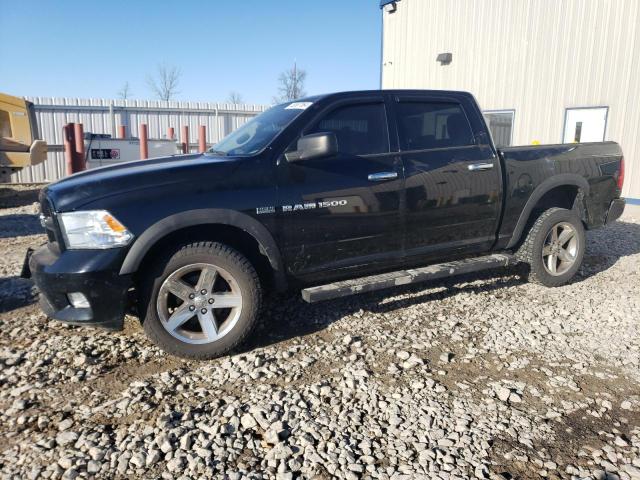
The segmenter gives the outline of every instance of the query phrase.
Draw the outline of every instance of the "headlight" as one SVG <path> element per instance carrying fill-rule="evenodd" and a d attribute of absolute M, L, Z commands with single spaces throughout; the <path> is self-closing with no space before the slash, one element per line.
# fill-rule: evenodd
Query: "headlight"
<path fill-rule="evenodd" d="M 90 211 L 82 211 L 62 213 L 58 214 L 59 221 L 66 246 L 70 249 L 105 249 L 123 246 L 129 243 L 133 235 L 114 217 L 109 212 L 102 210 L 94 210 Z"/>

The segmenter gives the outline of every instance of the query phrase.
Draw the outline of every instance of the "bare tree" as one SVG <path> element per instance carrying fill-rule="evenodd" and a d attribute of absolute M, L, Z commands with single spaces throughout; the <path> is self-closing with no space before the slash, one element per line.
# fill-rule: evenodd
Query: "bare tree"
<path fill-rule="evenodd" d="M 295 61 L 293 67 L 281 73 L 278 80 L 279 84 L 278 89 L 279 95 L 273 99 L 277 102 L 281 102 L 294 100 L 305 96 L 304 83 L 306 79 L 306 71 L 297 67 L 297 63 Z"/>
<path fill-rule="evenodd" d="M 181 73 L 180 69 L 174 66 L 169 66 L 162 64 L 157 66 L 157 73 L 155 77 L 149 75 L 147 78 L 147 83 L 154 94 L 161 100 L 168 101 L 172 99 L 179 93 L 178 88 Z"/>
<path fill-rule="evenodd" d="M 126 81 L 118 92 L 118 94 L 119 98 L 123 99 L 127 100 L 126 99 L 130 98 L 132 94 L 129 83 L 130 82 Z"/>
<path fill-rule="evenodd" d="M 242 96 L 239 92 L 235 91 L 231 91 L 228 96 L 227 102 L 234 104 L 240 104 L 244 103 L 244 100 Z"/>

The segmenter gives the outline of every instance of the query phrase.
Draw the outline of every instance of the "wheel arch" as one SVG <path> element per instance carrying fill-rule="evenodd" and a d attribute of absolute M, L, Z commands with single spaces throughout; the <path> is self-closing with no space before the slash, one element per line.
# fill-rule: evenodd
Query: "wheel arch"
<path fill-rule="evenodd" d="M 286 289 L 286 279 L 281 255 L 274 238 L 264 225 L 248 215 L 236 211 L 223 209 L 198 209 L 178 213 L 167 217 L 155 223 L 145 230 L 136 240 L 128 252 L 120 270 L 121 275 L 137 273 L 139 269 L 146 259 L 160 247 L 171 245 L 171 239 L 189 238 L 191 240 L 218 240 L 225 241 L 245 255 L 251 257 L 250 253 L 243 247 L 249 239 L 254 241 L 260 256 L 266 259 L 266 263 L 272 271 L 275 287 L 279 290 Z M 235 242 L 229 240 L 233 232 L 237 233 Z M 191 231 L 196 237 L 188 235 Z"/>
<path fill-rule="evenodd" d="M 527 201 L 520 215 L 510 240 L 505 248 L 511 248 L 517 245 L 525 232 L 525 228 L 534 220 L 535 215 L 538 210 L 554 207 L 559 207 L 571 209 L 576 208 L 581 219 L 585 222 L 587 217 L 586 205 L 583 199 L 589 194 L 590 186 L 585 178 L 576 174 L 559 174 L 547 179 L 538 186 L 534 190 Z"/>

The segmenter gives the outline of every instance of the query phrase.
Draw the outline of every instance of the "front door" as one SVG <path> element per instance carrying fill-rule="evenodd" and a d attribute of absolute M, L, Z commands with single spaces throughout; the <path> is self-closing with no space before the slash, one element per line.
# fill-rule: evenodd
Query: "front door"
<path fill-rule="evenodd" d="M 435 99 L 416 97 L 397 97 L 394 106 L 406 181 L 406 241 L 405 246 L 407 257 L 438 257 L 447 254 L 474 253 L 488 250 L 495 239 L 495 231 L 499 214 L 501 190 L 500 166 L 490 146 L 476 140 L 469 118 L 470 112 L 466 112 L 464 106 L 455 99 Z"/>
<path fill-rule="evenodd" d="M 401 256 L 402 228 L 400 213 L 403 173 L 397 154 L 391 153 L 385 104 L 381 95 L 360 100 L 335 103 L 314 119 L 303 133 L 333 132 L 337 137 L 338 153 L 330 157 L 288 162 L 281 156 L 278 167 L 279 185 L 280 238 L 283 256 L 289 273 L 298 277 L 312 279 L 357 266 L 374 266 Z"/>

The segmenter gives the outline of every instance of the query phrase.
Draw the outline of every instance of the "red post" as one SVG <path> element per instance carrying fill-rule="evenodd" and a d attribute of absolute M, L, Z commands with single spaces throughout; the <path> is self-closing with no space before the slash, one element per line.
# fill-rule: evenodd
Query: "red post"
<path fill-rule="evenodd" d="M 174 140 L 175 136 L 175 132 L 174 127 L 168 127 L 167 132 L 167 136 L 169 140 Z"/>
<path fill-rule="evenodd" d="M 139 127 L 140 132 L 139 137 L 140 135 L 140 159 L 148 159 L 148 135 L 147 124 L 140 124 L 140 129 Z"/>
<path fill-rule="evenodd" d="M 82 171 L 86 169 L 85 160 L 84 138 L 83 131 L 83 124 L 79 123 L 74 125 L 75 146 L 74 147 L 75 155 L 74 162 L 75 166 L 74 168 L 74 172 Z"/>
<path fill-rule="evenodd" d="M 182 135 L 183 153 L 189 153 L 189 127 L 185 124 L 182 128 Z"/>
<path fill-rule="evenodd" d="M 125 139 L 126 137 L 126 126 L 124 125 L 120 125 L 118 131 L 118 138 L 121 139 Z"/>
<path fill-rule="evenodd" d="M 206 150 L 206 126 L 202 125 L 200 126 L 199 127 L 199 153 L 204 153 Z"/>
<path fill-rule="evenodd" d="M 74 164 L 75 134 L 74 123 L 68 123 L 63 128 L 63 137 L 65 157 L 66 170 L 68 175 L 74 174 Z"/>

